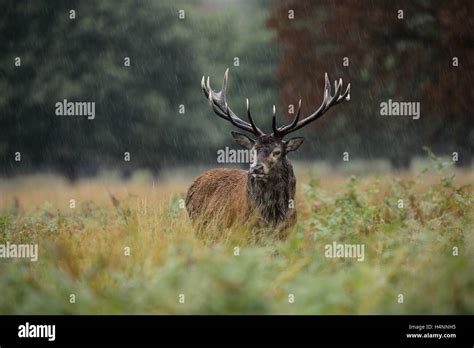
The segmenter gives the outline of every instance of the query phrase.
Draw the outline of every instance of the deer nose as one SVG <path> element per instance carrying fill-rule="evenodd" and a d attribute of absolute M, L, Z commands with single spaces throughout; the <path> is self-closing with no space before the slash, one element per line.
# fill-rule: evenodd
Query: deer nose
<path fill-rule="evenodd" d="M 250 172 L 252 174 L 264 174 L 264 169 L 263 164 L 256 164 L 256 165 L 251 167 Z"/>

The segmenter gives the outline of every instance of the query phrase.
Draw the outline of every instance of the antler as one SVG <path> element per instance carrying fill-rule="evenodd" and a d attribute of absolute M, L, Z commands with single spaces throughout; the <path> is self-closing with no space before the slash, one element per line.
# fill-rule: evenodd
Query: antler
<path fill-rule="evenodd" d="M 247 108 L 247 114 L 249 122 L 244 121 L 237 116 L 227 105 L 226 97 L 228 74 L 229 69 L 227 69 L 224 75 L 222 90 L 218 92 L 213 91 L 210 85 L 210 77 L 207 78 L 207 82 L 205 85 L 205 77 L 203 76 L 201 83 L 201 87 L 205 95 L 216 114 L 220 117 L 231 122 L 235 126 L 241 129 L 252 133 L 256 136 L 265 135 L 256 125 L 251 115 L 248 98 L 246 102 Z"/>
<path fill-rule="evenodd" d="M 282 137 L 299 129 L 321 117 L 328 109 L 345 99 L 350 101 L 350 82 L 348 85 L 345 92 L 343 94 L 339 94 L 342 86 L 342 78 L 335 82 L 335 90 L 334 95 L 331 95 L 331 88 L 327 73 L 325 73 L 325 78 L 324 97 L 321 106 L 312 114 L 299 121 L 301 106 L 301 101 L 300 99 L 297 112 L 291 124 L 276 128 L 276 118 L 275 105 L 273 109 L 273 132 L 275 136 Z"/>

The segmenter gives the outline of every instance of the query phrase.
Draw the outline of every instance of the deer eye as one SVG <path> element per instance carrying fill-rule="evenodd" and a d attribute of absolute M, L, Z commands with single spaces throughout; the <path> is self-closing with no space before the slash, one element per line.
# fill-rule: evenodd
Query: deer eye
<path fill-rule="evenodd" d="M 281 152 L 280 150 L 277 150 L 273 152 L 273 156 L 280 156 Z"/>

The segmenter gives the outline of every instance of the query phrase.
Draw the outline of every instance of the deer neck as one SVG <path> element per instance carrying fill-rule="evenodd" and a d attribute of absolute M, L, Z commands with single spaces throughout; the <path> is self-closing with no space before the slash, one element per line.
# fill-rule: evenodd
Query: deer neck
<path fill-rule="evenodd" d="M 291 163 L 286 158 L 272 176 L 270 174 L 265 181 L 256 179 L 249 173 L 247 184 L 247 191 L 252 211 L 257 210 L 265 222 L 274 226 L 281 222 L 285 221 L 290 205 L 294 200 L 296 181 Z"/>

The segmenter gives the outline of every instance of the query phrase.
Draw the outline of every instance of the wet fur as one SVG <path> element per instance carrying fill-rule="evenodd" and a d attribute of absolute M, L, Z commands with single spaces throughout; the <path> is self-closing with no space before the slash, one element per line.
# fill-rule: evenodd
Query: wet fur
<path fill-rule="evenodd" d="M 197 178 L 190 187 L 186 199 L 186 207 L 191 220 L 200 229 L 206 228 L 211 222 L 219 227 L 227 228 L 236 225 L 247 224 L 252 230 L 280 239 L 286 238 L 289 230 L 296 222 L 296 209 L 289 207 L 291 199 L 294 203 L 296 181 L 292 166 L 288 160 L 284 159 L 279 165 L 278 169 L 264 181 L 253 178 L 247 171 L 236 169 L 213 169 L 206 172 Z"/>

